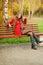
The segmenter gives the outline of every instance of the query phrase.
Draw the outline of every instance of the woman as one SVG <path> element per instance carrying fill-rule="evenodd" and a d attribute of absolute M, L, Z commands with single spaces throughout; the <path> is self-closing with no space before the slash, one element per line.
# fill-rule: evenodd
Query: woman
<path fill-rule="evenodd" d="M 35 33 L 28 29 L 27 31 L 26 28 L 22 27 L 21 23 L 23 18 L 21 17 L 23 16 L 17 16 L 16 18 L 16 22 L 14 28 L 14 34 L 20 37 L 21 37 L 22 34 L 26 34 L 27 36 L 30 35 L 31 44 L 31 48 L 35 50 L 37 49 L 35 44 L 34 40 L 34 38 L 37 44 L 41 43 L 41 42 L 37 36 L 36 37 Z"/>

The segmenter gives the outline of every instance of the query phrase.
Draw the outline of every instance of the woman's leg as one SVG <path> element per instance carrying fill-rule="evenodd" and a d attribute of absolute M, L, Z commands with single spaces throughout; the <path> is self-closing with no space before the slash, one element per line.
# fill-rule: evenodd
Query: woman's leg
<path fill-rule="evenodd" d="M 38 36 L 36 36 L 34 32 L 32 32 L 33 36 L 35 39 L 38 45 L 40 42 L 42 41 L 40 41 Z"/>
<path fill-rule="evenodd" d="M 31 44 L 31 48 L 36 50 L 36 46 L 34 40 L 33 33 L 30 31 L 25 31 L 27 30 L 21 32 L 24 34 L 29 35 L 30 35 Z"/>
<path fill-rule="evenodd" d="M 35 46 L 34 38 L 32 32 L 29 32 L 30 36 L 31 44 L 31 48 L 36 50 L 36 44 Z"/>

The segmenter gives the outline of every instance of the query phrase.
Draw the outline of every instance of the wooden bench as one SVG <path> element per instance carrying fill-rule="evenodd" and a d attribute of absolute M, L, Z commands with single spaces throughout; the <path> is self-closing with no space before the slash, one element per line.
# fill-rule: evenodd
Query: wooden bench
<path fill-rule="evenodd" d="M 40 33 L 39 30 L 38 24 L 31 24 L 31 28 L 34 33 L 38 36 L 43 36 L 43 33 Z"/>
<path fill-rule="evenodd" d="M 12 27 L 8 27 L 4 25 L 5 26 L 0 25 L 0 38 L 16 38 L 18 36 L 14 35 L 14 34 L 13 26 L 14 28 L 13 24 Z M 37 36 L 43 35 L 43 32 L 42 34 L 40 33 L 39 32 L 38 25 L 36 24 L 27 24 L 27 27 L 30 27 L 33 32 L 37 35 L 39 35 Z M 22 36 L 23 36 L 23 35 L 22 34 Z M 25 36 L 25 35 L 24 34 L 24 36 Z"/>

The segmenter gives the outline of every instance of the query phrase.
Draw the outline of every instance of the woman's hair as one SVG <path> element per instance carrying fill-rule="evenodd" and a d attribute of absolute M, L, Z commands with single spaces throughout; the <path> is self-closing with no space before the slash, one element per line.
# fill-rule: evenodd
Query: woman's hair
<path fill-rule="evenodd" d="M 16 19 L 18 20 L 23 18 L 21 14 L 17 14 Z"/>
<path fill-rule="evenodd" d="M 19 19 L 22 19 L 22 15 L 21 15 Z"/>

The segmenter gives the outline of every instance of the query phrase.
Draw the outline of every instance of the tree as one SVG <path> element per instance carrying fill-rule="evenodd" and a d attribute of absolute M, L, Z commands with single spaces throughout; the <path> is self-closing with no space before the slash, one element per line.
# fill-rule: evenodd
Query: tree
<path fill-rule="evenodd" d="M 31 0 L 28 0 L 28 7 L 29 5 L 28 9 L 29 19 L 31 17 L 30 13 L 31 14 L 30 12 Z"/>
<path fill-rule="evenodd" d="M 19 14 L 20 12 L 23 16 L 23 12 L 24 4 L 24 0 L 19 0 L 20 7 L 19 11 L 20 9 Z"/>
<path fill-rule="evenodd" d="M 0 0 L 0 10 L 2 7 L 2 0 Z"/>
<path fill-rule="evenodd" d="M 8 21 L 8 0 L 5 0 L 4 3 L 4 15 L 5 23 L 9 22 Z"/>
<path fill-rule="evenodd" d="M 32 12 L 31 17 L 32 17 L 35 11 L 36 4 L 37 0 L 34 0 L 34 2 L 32 8 Z"/>

